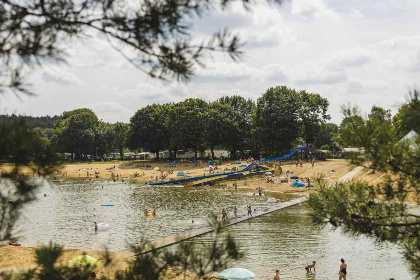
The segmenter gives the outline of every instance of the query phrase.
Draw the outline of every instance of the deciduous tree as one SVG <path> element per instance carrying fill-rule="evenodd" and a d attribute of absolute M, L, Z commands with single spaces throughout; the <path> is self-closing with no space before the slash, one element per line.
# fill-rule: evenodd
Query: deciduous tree
<path fill-rule="evenodd" d="M 130 148 L 135 149 L 140 149 L 142 148 L 156 154 L 156 157 L 159 161 L 159 152 L 164 149 L 168 148 L 169 138 L 167 122 L 170 105 L 166 104 L 161 105 L 157 104 L 152 105 L 149 105 L 137 111 L 130 120 L 129 143 Z"/>

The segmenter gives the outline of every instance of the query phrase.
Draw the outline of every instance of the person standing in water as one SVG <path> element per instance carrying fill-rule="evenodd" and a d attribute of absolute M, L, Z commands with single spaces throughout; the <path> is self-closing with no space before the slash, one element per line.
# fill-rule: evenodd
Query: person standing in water
<path fill-rule="evenodd" d="M 251 216 L 252 218 L 252 209 L 250 205 L 248 207 L 248 216 Z"/>
<path fill-rule="evenodd" d="M 234 209 L 233 207 L 235 217 L 237 217 L 237 208 L 235 204 Z"/>
<path fill-rule="evenodd" d="M 341 263 L 339 273 L 339 280 L 343 280 L 342 279 L 346 280 L 347 268 L 347 264 L 346 264 L 344 259 L 341 259 Z"/>
<path fill-rule="evenodd" d="M 222 221 L 227 220 L 228 219 L 226 210 L 223 208 L 222 211 Z"/>
<path fill-rule="evenodd" d="M 305 268 L 307 272 L 308 273 L 312 272 L 312 268 L 313 269 L 315 273 L 316 271 L 316 267 L 315 269 L 316 261 L 313 261 L 313 263 L 306 266 Z"/>
<path fill-rule="evenodd" d="M 278 268 L 276 271 L 276 275 L 274 276 L 273 280 L 280 280 L 279 272 Z"/>

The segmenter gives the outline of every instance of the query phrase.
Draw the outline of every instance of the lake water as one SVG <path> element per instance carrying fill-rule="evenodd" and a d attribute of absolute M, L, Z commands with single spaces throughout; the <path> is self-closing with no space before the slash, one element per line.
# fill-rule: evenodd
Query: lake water
<path fill-rule="evenodd" d="M 348 266 L 348 279 L 367 280 L 383 279 L 388 280 L 392 277 L 399 280 L 415 279 L 410 273 L 402 255 L 402 250 L 393 244 L 376 244 L 371 238 L 354 238 L 344 234 L 339 230 L 333 231 L 328 227 L 322 228 L 313 224 L 308 214 L 309 210 L 306 204 L 294 206 L 230 227 L 230 232 L 240 243 L 246 254 L 246 258 L 242 261 L 237 262 L 235 266 L 248 268 L 257 274 L 257 279 L 273 279 L 276 269 L 280 270 L 281 279 L 338 279 L 338 273 L 341 258 L 345 259 Z M 314 260 L 317 262 L 317 274 L 315 278 L 307 277 L 304 267 Z M 205 243 L 210 241 L 209 235 L 196 238 L 198 242 Z"/>
<path fill-rule="evenodd" d="M 155 187 L 102 182 L 94 183 L 68 183 L 50 184 L 46 182 L 39 191 L 37 200 L 25 209 L 25 216 L 22 220 L 20 231 L 20 240 L 24 246 L 35 246 L 46 244 L 51 240 L 68 248 L 76 248 L 103 249 L 105 245 L 112 251 L 122 250 L 130 248 L 129 244 L 137 243 L 143 239 L 152 240 L 183 232 L 194 227 L 205 225 L 207 217 L 212 213 L 220 214 L 222 208 L 232 209 L 235 204 L 238 208 L 240 213 L 245 213 L 247 205 L 251 205 L 255 208 L 267 207 L 266 197 L 253 196 L 251 192 L 240 191 L 236 192 L 212 188 L 188 188 L 172 186 L 159 186 Z M 94 228 L 95 221 L 109 224 L 109 231 L 95 233 Z M 156 208 L 157 217 L 143 217 L 143 210 Z M 289 194 L 276 197 L 285 200 L 295 197 Z M 113 207 L 104 207 L 100 205 L 113 204 Z"/>
<path fill-rule="evenodd" d="M 171 186 L 154 187 L 102 182 L 92 183 L 63 183 L 56 184 L 45 183 L 39 192 L 37 201 L 28 206 L 25 211 L 25 217 L 22 221 L 20 233 L 23 246 L 38 246 L 53 241 L 68 248 L 76 248 L 103 249 L 105 245 L 112 251 L 128 249 L 130 244 L 137 243 L 143 238 L 153 240 L 204 225 L 208 216 L 212 212 L 220 213 L 221 208 L 230 208 L 237 204 L 240 213 L 245 214 L 246 206 L 250 204 L 255 208 L 267 207 L 267 197 L 253 196 L 251 192 L 239 191 L 235 192 L 211 188 L 187 188 Z M 237 263 L 237 266 L 249 268 L 257 274 L 257 279 L 272 279 L 275 269 L 280 268 L 282 279 L 306 279 L 304 267 L 313 260 L 317 261 L 317 275 L 315 279 L 338 279 L 338 270 L 341 257 L 348 263 L 348 279 L 409 279 L 413 279 L 398 247 L 391 244 L 376 244 L 369 238 L 354 238 L 344 235 L 339 231 L 332 231 L 328 228 L 322 228 L 313 224 L 308 214 L 309 210 L 305 204 L 288 208 L 230 227 L 231 232 L 241 244 L 246 253 L 246 259 Z M 95 233 L 93 221 L 108 223 L 110 227 L 108 231 Z M 151 209 L 156 208 L 157 217 L 142 217 L 142 211 L 146 208 Z M 277 198 L 285 200 L 296 197 L 289 194 L 276 194 Z M 209 241 L 209 235 L 197 238 L 199 242 L 205 243 Z M 101 204 L 114 204 L 114 207 L 102 207 Z"/>

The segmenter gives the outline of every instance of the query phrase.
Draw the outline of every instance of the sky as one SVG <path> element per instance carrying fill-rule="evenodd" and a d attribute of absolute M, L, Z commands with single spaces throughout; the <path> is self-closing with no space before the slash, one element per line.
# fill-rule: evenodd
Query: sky
<path fill-rule="evenodd" d="M 194 33 L 199 37 L 206 36 L 226 27 L 238 34 L 246 42 L 240 62 L 235 62 L 226 55 L 214 55 L 205 60 L 206 68 L 196 67 L 195 76 L 189 83 L 170 82 L 166 83 L 152 79 L 135 68 L 113 49 L 100 34 L 94 34 L 89 38 L 69 43 L 65 47 L 69 55 L 67 64 L 47 64 L 31 72 L 29 78 L 35 97 L 8 95 L 3 96 L 0 105 L 1 112 L 39 116 L 60 114 L 64 111 L 85 107 L 90 108 L 105 122 L 128 121 L 137 110 L 151 103 L 178 102 L 190 97 L 213 101 L 225 95 L 238 95 L 256 100 L 270 87 L 286 85 L 287 87 L 319 94 L 330 101 L 329 113 L 333 122 L 339 124 L 342 118 L 340 107 L 344 105 L 358 105 L 365 115 L 373 105 L 384 107 L 395 113 L 402 104 L 408 100 L 410 91 L 420 86 L 420 1 L 413 0 L 286 0 L 280 5 L 261 1 L 248 12 L 240 5 L 235 5 L 224 11 L 215 10 L 194 21 Z"/>

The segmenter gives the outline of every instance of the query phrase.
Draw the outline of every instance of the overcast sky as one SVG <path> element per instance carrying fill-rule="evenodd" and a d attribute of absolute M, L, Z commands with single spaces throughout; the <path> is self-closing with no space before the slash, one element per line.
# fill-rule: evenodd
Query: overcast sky
<path fill-rule="evenodd" d="M 211 34 L 221 28 L 228 27 L 234 32 L 238 32 L 247 43 L 243 49 L 245 53 L 240 63 L 236 63 L 226 56 L 209 58 L 206 69 L 198 68 L 194 79 L 187 84 L 174 82 L 167 84 L 149 78 L 133 67 L 109 46 L 105 40 L 98 36 L 67 46 L 69 55 L 68 65 L 47 65 L 31 74 L 30 81 L 37 96 L 17 98 L 11 94 L 2 97 L 1 110 L 5 113 L 19 113 L 29 115 L 51 115 L 60 114 L 64 111 L 84 107 L 92 108 L 99 118 L 109 122 L 128 121 L 135 111 L 148 104 L 180 101 L 189 97 L 196 97 L 211 101 L 226 95 L 239 95 L 256 100 L 267 88 L 281 85 L 320 94 L 330 100 L 329 113 L 336 124 L 341 121 L 340 106 L 344 104 L 356 104 L 365 112 L 369 111 L 372 105 L 378 105 L 395 111 L 403 102 L 407 101 L 409 91 L 419 85 L 420 71 L 420 0 L 291 0 L 275 6 L 266 3 L 255 6 L 251 12 L 245 11 L 240 5 L 223 12 L 216 11 L 195 22 L 195 29 L 198 35 Z"/>

